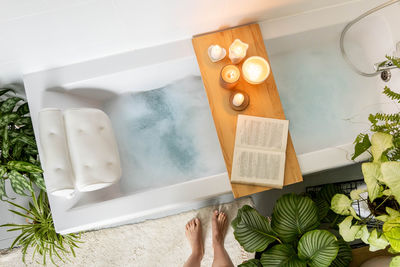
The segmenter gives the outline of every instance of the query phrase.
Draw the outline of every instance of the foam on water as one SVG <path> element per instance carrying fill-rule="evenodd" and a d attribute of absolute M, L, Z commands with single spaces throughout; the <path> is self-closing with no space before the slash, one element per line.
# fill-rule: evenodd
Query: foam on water
<path fill-rule="evenodd" d="M 134 93 L 123 94 L 105 103 L 104 110 L 110 116 L 119 147 L 123 172 L 121 189 L 125 191 L 137 191 L 165 186 L 183 182 L 193 179 L 209 176 L 225 172 L 225 167 L 205 92 L 200 77 L 190 76 L 159 89 Z"/>
<path fill-rule="evenodd" d="M 271 64 L 285 113 L 290 122 L 290 129 L 297 154 L 310 152 L 326 148 L 353 142 L 357 134 L 368 129 L 368 114 L 379 111 L 381 107 L 380 99 L 381 89 L 377 87 L 375 80 L 359 76 L 350 70 L 340 55 L 338 44 L 338 31 L 342 27 L 334 27 L 290 36 L 265 42 L 266 46 L 270 53 Z"/>

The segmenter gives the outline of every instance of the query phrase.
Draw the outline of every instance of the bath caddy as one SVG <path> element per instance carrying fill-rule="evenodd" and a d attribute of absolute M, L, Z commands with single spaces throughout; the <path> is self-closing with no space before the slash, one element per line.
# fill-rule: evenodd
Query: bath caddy
<path fill-rule="evenodd" d="M 241 114 L 281 119 L 285 119 L 284 113 L 272 72 L 264 83 L 256 85 L 252 85 L 248 83 L 241 77 L 236 89 L 246 91 L 250 98 L 250 105 L 244 111 L 235 111 L 230 107 L 229 98 L 232 91 L 221 87 L 219 81 L 219 77 L 221 68 L 230 63 L 228 56 L 220 61 L 215 63 L 211 62 L 206 51 L 211 44 L 219 44 L 221 47 L 228 48 L 233 41 L 238 38 L 249 45 L 247 56 L 260 56 L 268 60 L 268 56 L 264 44 L 261 32 L 258 24 L 251 24 L 221 31 L 194 36 L 192 42 L 200 69 L 217 133 L 220 143 L 229 177 L 231 176 L 232 163 L 236 129 L 237 115 Z M 303 180 L 300 168 L 290 135 L 289 133 L 287 145 L 284 185 L 287 185 L 299 182 Z M 235 198 L 240 197 L 271 189 L 267 187 L 237 184 L 231 183 L 232 191 Z"/>

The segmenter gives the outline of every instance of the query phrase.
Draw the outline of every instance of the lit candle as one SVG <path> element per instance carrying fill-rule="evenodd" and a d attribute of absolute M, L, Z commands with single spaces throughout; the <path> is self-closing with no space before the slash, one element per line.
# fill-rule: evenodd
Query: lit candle
<path fill-rule="evenodd" d="M 232 103 L 234 106 L 238 107 L 242 105 L 244 101 L 244 95 L 241 93 L 236 93 L 233 98 Z"/>
<path fill-rule="evenodd" d="M 250 99 L 248 94 L 244 91 L 238 90 L 236 90 L 232 92 L 229 99 L 230 106 L 233 110 L 237 111 L 241 111 L 246 109 L 248 106 L 250 102 Z"/>
<path fill-rule="evenodd" d="M 216 62 L 222 60 L 226 55 L 226 50 L 218 45 L 211 45 L 208 49 L 208 53 L 209 57 L 212 62 Z"/>
<path fill-rule="evenodd" d="M 254 56 L 247 59 L 246 59 L 242 66 L 242 70 L 243 76 L 246 81 L 251 84 L 259 84 L 265 81 L 269 75 L 270 73 L 270 67 L 268 63 L 264 58 L 258 56 Z"/>
<path fill-rule="evenodd" d="M 238 67 L 234 65 L 227 65 L 222 68 L 220 76 L 220 80 L 221 86 L 225 88 L 230 89 L 236 86 L 239 80 L 240 76 L 240 71 Z"/>
<path fill-rule="evenodd" d="M 249 45 L 243 42 L 239 39 L 235 39 L 234 41 L 229 48 L 229 57 L 233 64 L 238 64 L 246 55 Z"/>

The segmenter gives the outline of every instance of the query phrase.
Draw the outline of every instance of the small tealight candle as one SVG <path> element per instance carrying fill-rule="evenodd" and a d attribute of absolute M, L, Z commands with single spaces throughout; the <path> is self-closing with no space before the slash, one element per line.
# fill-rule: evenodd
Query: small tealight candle
<path fill-rule="evenodd" d="M 258 56 L 254 56 L 247 59 L 246 59 L 242 66 L 242 70 L 243 76 L 246 81 L 251 84 L 259 84 L 265 81 L 269 75 L 270 73 L 270 67 L 268 63 L 264 58 Z"/>
<path fill-rule="evenodd" d="M 248 106 L 250 101 L 249 96 L 245 91 L 240 90 L 236 90 L 232 92 L 229 99 L 230 106 L 233 110 L 237 111 L 241 111 L 246 109 Z"/>
<path fill-rule="evenodd" d="M 227 65 L 222 68 L 220 76 L 220 80 L 221 86 L 227 89 L 230 89 L 236 86 L 239 80 L 240 76 L 240 71 L 238 67 L 234 65 Z"/>
<path fill-rule="evenodd" d="M 249 45 L 243 42 L 239 39 L 235 39 L 233 43 L 230 45 L 229 50 L 229 57 L 233 64 L 237 64 L 241 61 L 243 60 L 243 59 L 246 55 Z"/>
<path fill-rule="evenodd" d="M 223 59 L 226 55 L 226 50 L 218 45 L 211 45 L 208 49 L 208 55 L 211 61 L 213 62 L 217 62 Z"/>
<path fill-rule="evenodd" d="M 238 107 L 242 105 L 244 101 L 244 95 L 241 93 L 236 93 L 233 97 L 232 103 L 233 105 Z"/>

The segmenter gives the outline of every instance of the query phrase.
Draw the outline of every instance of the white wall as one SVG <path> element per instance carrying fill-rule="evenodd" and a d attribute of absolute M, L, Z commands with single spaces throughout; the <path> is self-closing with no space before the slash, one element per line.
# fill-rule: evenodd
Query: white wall
<path fill-rule="evenodd" d="M 117 53 L 182 39 L 189 39 L 193 35 L 226 27 L 303 12 L 308 10 L 355 0 L 142 0 L 13 0 L 0 0 L 0 83 L 4 83 L 18 79 L 21 73 L 26 73 L 73 63 Z"/>

